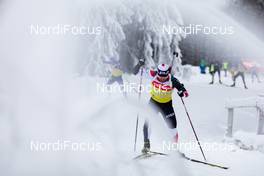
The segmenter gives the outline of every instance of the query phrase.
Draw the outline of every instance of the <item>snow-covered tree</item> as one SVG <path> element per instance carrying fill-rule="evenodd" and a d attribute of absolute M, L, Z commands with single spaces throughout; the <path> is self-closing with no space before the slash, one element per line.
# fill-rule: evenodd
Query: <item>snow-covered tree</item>
<path fill-rule="evenodd" d="M 102 29 L 102 34 L 94 37 L 81 38 L 84 52 L 79 61 L 79 72 L 84 73 L 97 74 L 102 75 L 105 71 L 104 66 L 102 63 L 102 57 L 114 57 L 119 58 L 124 70 L 130 72 L 134 64 L 141 58 L 146 59 L 147 66 L 153 66 L 160 62 L 170 63 L 172 59 L 172 52 L 176 51 L 180 52 L 178 45 L 183 36 L 181 35 L 176 35 L 163 31 L 163 27 L 167 25 L 177 27 L 183 24 L 182 18 L 177 10 L 177 7 L 171 1 L 167 0 L 161 2 L 157 0 L 135 1 L 126 1 L 121 0 L 117 1 L 104 1 L 94 4 L 83 4 L 79 14 L 81 20 L 80 24 L 88 26 L 100 26 Z"/>

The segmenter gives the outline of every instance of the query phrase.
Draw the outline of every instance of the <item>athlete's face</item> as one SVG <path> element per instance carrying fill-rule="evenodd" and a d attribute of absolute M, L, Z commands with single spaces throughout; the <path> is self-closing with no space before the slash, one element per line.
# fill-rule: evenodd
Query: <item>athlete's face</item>
<path fill-rule="evenodd" d="M 158 80 L 161 82 L 166 82 L 167 81 L 169 76 L 164 77 L 158 76 Z"/>

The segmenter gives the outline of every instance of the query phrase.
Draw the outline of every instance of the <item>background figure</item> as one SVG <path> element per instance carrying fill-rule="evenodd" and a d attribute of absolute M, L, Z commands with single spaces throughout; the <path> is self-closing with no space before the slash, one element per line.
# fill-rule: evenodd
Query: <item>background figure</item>
<path fill-rule="evenodd" d="M 214 77 L 216 72 L 218 73 L 219 83 L 222 84 L 221 77 L 221 66 L 219 62 L 220 61 L 215 61 L 211 63 L 209 67 L 209 71 L 212 76 L 212 82 L 211 80 L 210 84 L 214 84 Z"/>
<path fill-rule="evenodd" d="M 107 82 L 107 85 L 110 85 L 116 82 L 120 85 L 122 90 L 124 94 L 124 96 L 126 96 L 126 92 L 124 90 L 124 82 L 122 77 L 123 73 L 122 68 L 121 70 L 121 65 L 119 61 L 113 57 L 112 58 L 111 56 L 109 61 L 106 61 L 103 57 L 103 63 L 108 64 L 110 64 L 112 66 L 111 75 Z"/>
<path fill-rule="evenodd" d="M 225 75 L 225 77 L 227 77 L 227 73 L 229 65 L 230 64 L 226 61 L 227 62 L 223 62 L 223 68 Z"/>
<path fill-rule="evenodd" d="M 246 85 L 245 77 L 245 73 L 246 69 L 244 65 L 243 66 L 243 62 L 244 61 L 240 60 L 236 67 L 236 72 L 233 79 L 233 85 L 232 83 L 231 87 L 235 87 L 236 85 L 236 79 L 240 76 L 241 76 L 244 86 L 245 89 L 248 89 Z"/>
<path fill-rule="evenodd" d="M 200 73 L 202 74 L 206 74 L 206 61 L 203 59 L 201 59 L 200 64 Z"/>
<path fill-rule="evenodd" d="M 252 83 L 254 83 L 254 80 L 255 76 L 259 84 L 261 82 L 259 78 L 259 76 L 258 72 L 259 72 L 257 63 L 254 63 L 253 67 L 251 69 L 251 75 Z"/>
<path fill-rule="evenodd" d="M 231 76 L 231 77 L 233 81 L 236 73 L 237 67 L 237 66 L 234 62 L 232 63 L 230 63 L 230 71 L 229 69 Z"/>

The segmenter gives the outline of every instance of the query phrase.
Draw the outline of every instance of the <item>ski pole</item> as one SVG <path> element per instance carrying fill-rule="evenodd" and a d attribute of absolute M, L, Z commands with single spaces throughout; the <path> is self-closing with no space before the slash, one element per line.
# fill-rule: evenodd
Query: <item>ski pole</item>
<path fill-rule="evenodd" d="M 134 146 L 134 153 L 136 150 L 137 139 L 138 129 L 138 125 L 139 117 L 139 113 L 137 114 L 136 125 L 135 135 Z M 143 73 L 143 67 L 141 68 L 140 79 L 140 84 L 139 91 L 138 94 L 139 92 L 138 96 L 139 94 L 138 99 L 140 102 L 142 87 Z"/>
<path fill-rule="evenodd" d="M 189 121 L 195 136 L 195 137 L 200 149 L 204 159 L 206 162 L 206 158 L 202 148 L 196 132 L 195 131 L 194 127 L 189 114 L 184 101 L 182 97 L 181 96 L 181 100 L 183 105 Z"/>
<path fill-rule="evenodd" d="M 172 74 L 172 70 L 174 63 L 175 57 L 178 57 L 178 52 L 173 52 L 173 58 L 171 62 L 171 67 L 170 65 L 171 69 L 170 71 Z"/>
<path fill-rule="evenodd" d="M 138 127 L 139 115 L 139 114 L 137 114 L 136 125 L 135 135 L 134 148 L 134 152 L 136 152 L 137 136 L 138 131 Z"/>

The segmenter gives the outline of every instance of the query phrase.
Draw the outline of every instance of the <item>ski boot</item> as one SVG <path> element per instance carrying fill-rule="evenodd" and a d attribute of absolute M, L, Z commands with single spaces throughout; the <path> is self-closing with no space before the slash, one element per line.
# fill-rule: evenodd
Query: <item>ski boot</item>
<path fill-rule="evenodd" d="M 145 142 L 144 140 L 144 146 L 142 150 L 141 151 L 142 153 L 147 154 L 150 150 L 150 142 L 148 138 Z"/>

